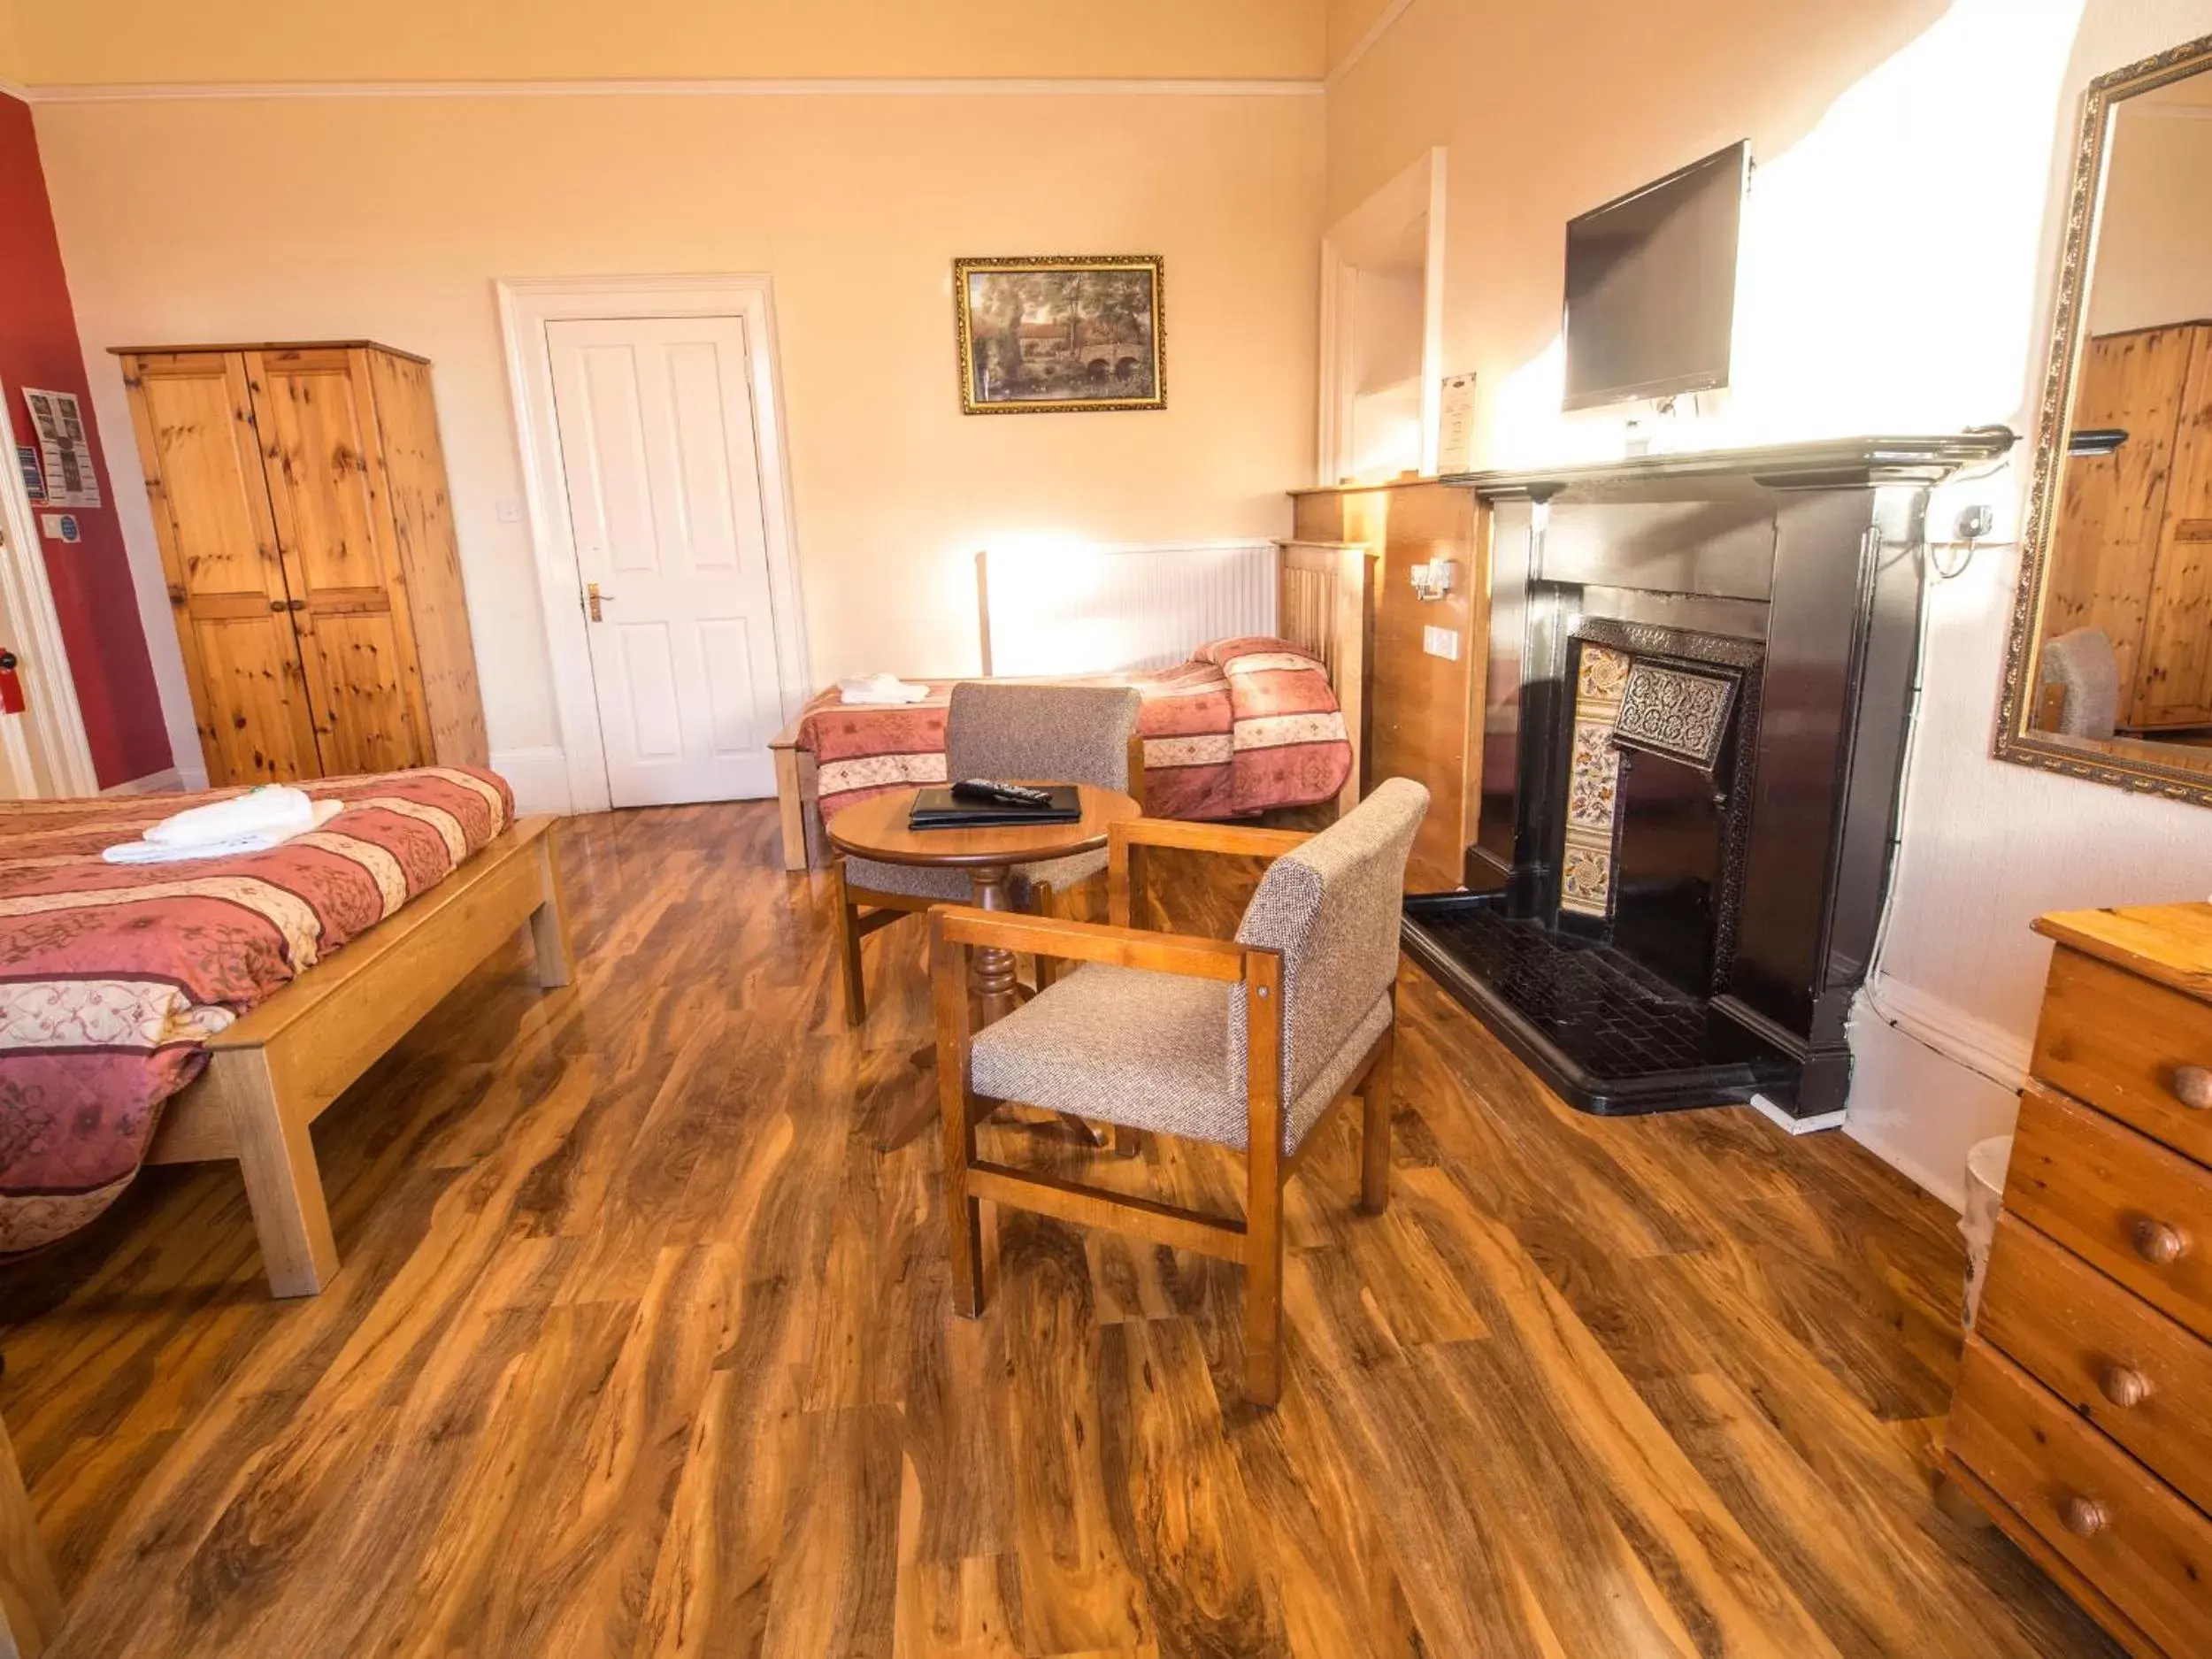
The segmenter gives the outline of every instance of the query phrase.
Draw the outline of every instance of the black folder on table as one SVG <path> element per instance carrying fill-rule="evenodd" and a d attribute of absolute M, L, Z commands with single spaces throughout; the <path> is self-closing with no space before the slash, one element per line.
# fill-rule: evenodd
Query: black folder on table
<path fill-rule="evenodd" d="M 1053 796 L 1049 805 L 1039 807 L 955 799 L 949 786 L 927 787 L 919 790 L 909 817 L 910 830 L 997 827 L 1012 827 L 1074 822 L 1082 816 L 1078 788 L 1073 785 L 1041 785 Z"/>

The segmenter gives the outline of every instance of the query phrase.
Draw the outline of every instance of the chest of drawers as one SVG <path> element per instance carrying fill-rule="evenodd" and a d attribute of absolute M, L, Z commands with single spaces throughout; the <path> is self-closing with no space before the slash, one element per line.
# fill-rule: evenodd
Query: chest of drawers
<path fill-rule="evenodd" d="M 2212 904 L 2049 915 L 2035 925 L 2056 943 L 1980 1310 L 1966 1345 L 1946 1436 L 1945 1472 L 2132 1653 L 2171 1658 L 2212 1652 Z"/>

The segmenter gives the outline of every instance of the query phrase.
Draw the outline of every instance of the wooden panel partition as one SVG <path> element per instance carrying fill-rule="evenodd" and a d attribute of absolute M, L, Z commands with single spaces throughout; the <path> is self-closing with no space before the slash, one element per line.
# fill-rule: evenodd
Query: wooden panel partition
<path fill-rule="evenodd" d="M 1423 480 L 1388 486 L 1295 492 L 1294 533 L 1302 541 L 1362 542 L 1381 549 L 1376 570 L 1364 772 L 1370 786 L 1388 776 L 1408 776 L 1430 788 L 1432 803 L 1409 862 L 1407 886 L 1412 891 L 1449 890 L 1463 886 L 1464 849 L 1473 836 L 1479 773 L 1479 726 L 1471 718 L 1486 653 L 1488 622 L 1487 510 L 1471 489 Z M 1411 569 L 1433 559 L 1450 560 L 1455 566 L 1448 591 L 1436 600 L 1422 600 L 1412 587 Z M 1432 627 L 1449 634 L 1455 656 L 1434 656 L 1425 649 L 1425 632 Z"/>

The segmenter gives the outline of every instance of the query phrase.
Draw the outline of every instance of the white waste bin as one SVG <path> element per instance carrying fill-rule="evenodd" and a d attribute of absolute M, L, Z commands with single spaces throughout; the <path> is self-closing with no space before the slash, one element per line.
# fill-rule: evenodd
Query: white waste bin
<path fill-rule="evenodd" d="M 1960 1224 L 1969 1254 L 1969 1272 L 1965 1294 L 1963 1324 L 1971 1328 L 1985 1273 L 2014 1137 L 2008 1135 L 1982 1141 L 1970 1148 L 1967 1160 L 1963 1211 Z"/>

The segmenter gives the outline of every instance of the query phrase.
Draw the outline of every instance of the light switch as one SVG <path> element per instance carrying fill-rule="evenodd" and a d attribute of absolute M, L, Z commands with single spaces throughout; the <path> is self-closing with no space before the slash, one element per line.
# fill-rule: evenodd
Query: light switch
<path fill-rule="evenodd" d="M 523 504 L 518 499 L 503 497 L 496 500 L 495 508 L 496 522 L 510 524 L 521 522 L 524 517 Z"/>
<path fill-rule="evenodd" d="M 1426 654 L 1448 660 L 1457 661 L 1460 652 L 1460 636 L 1456 629 L 1430 625 L 1424 627 L 1424 649 Z"/>

